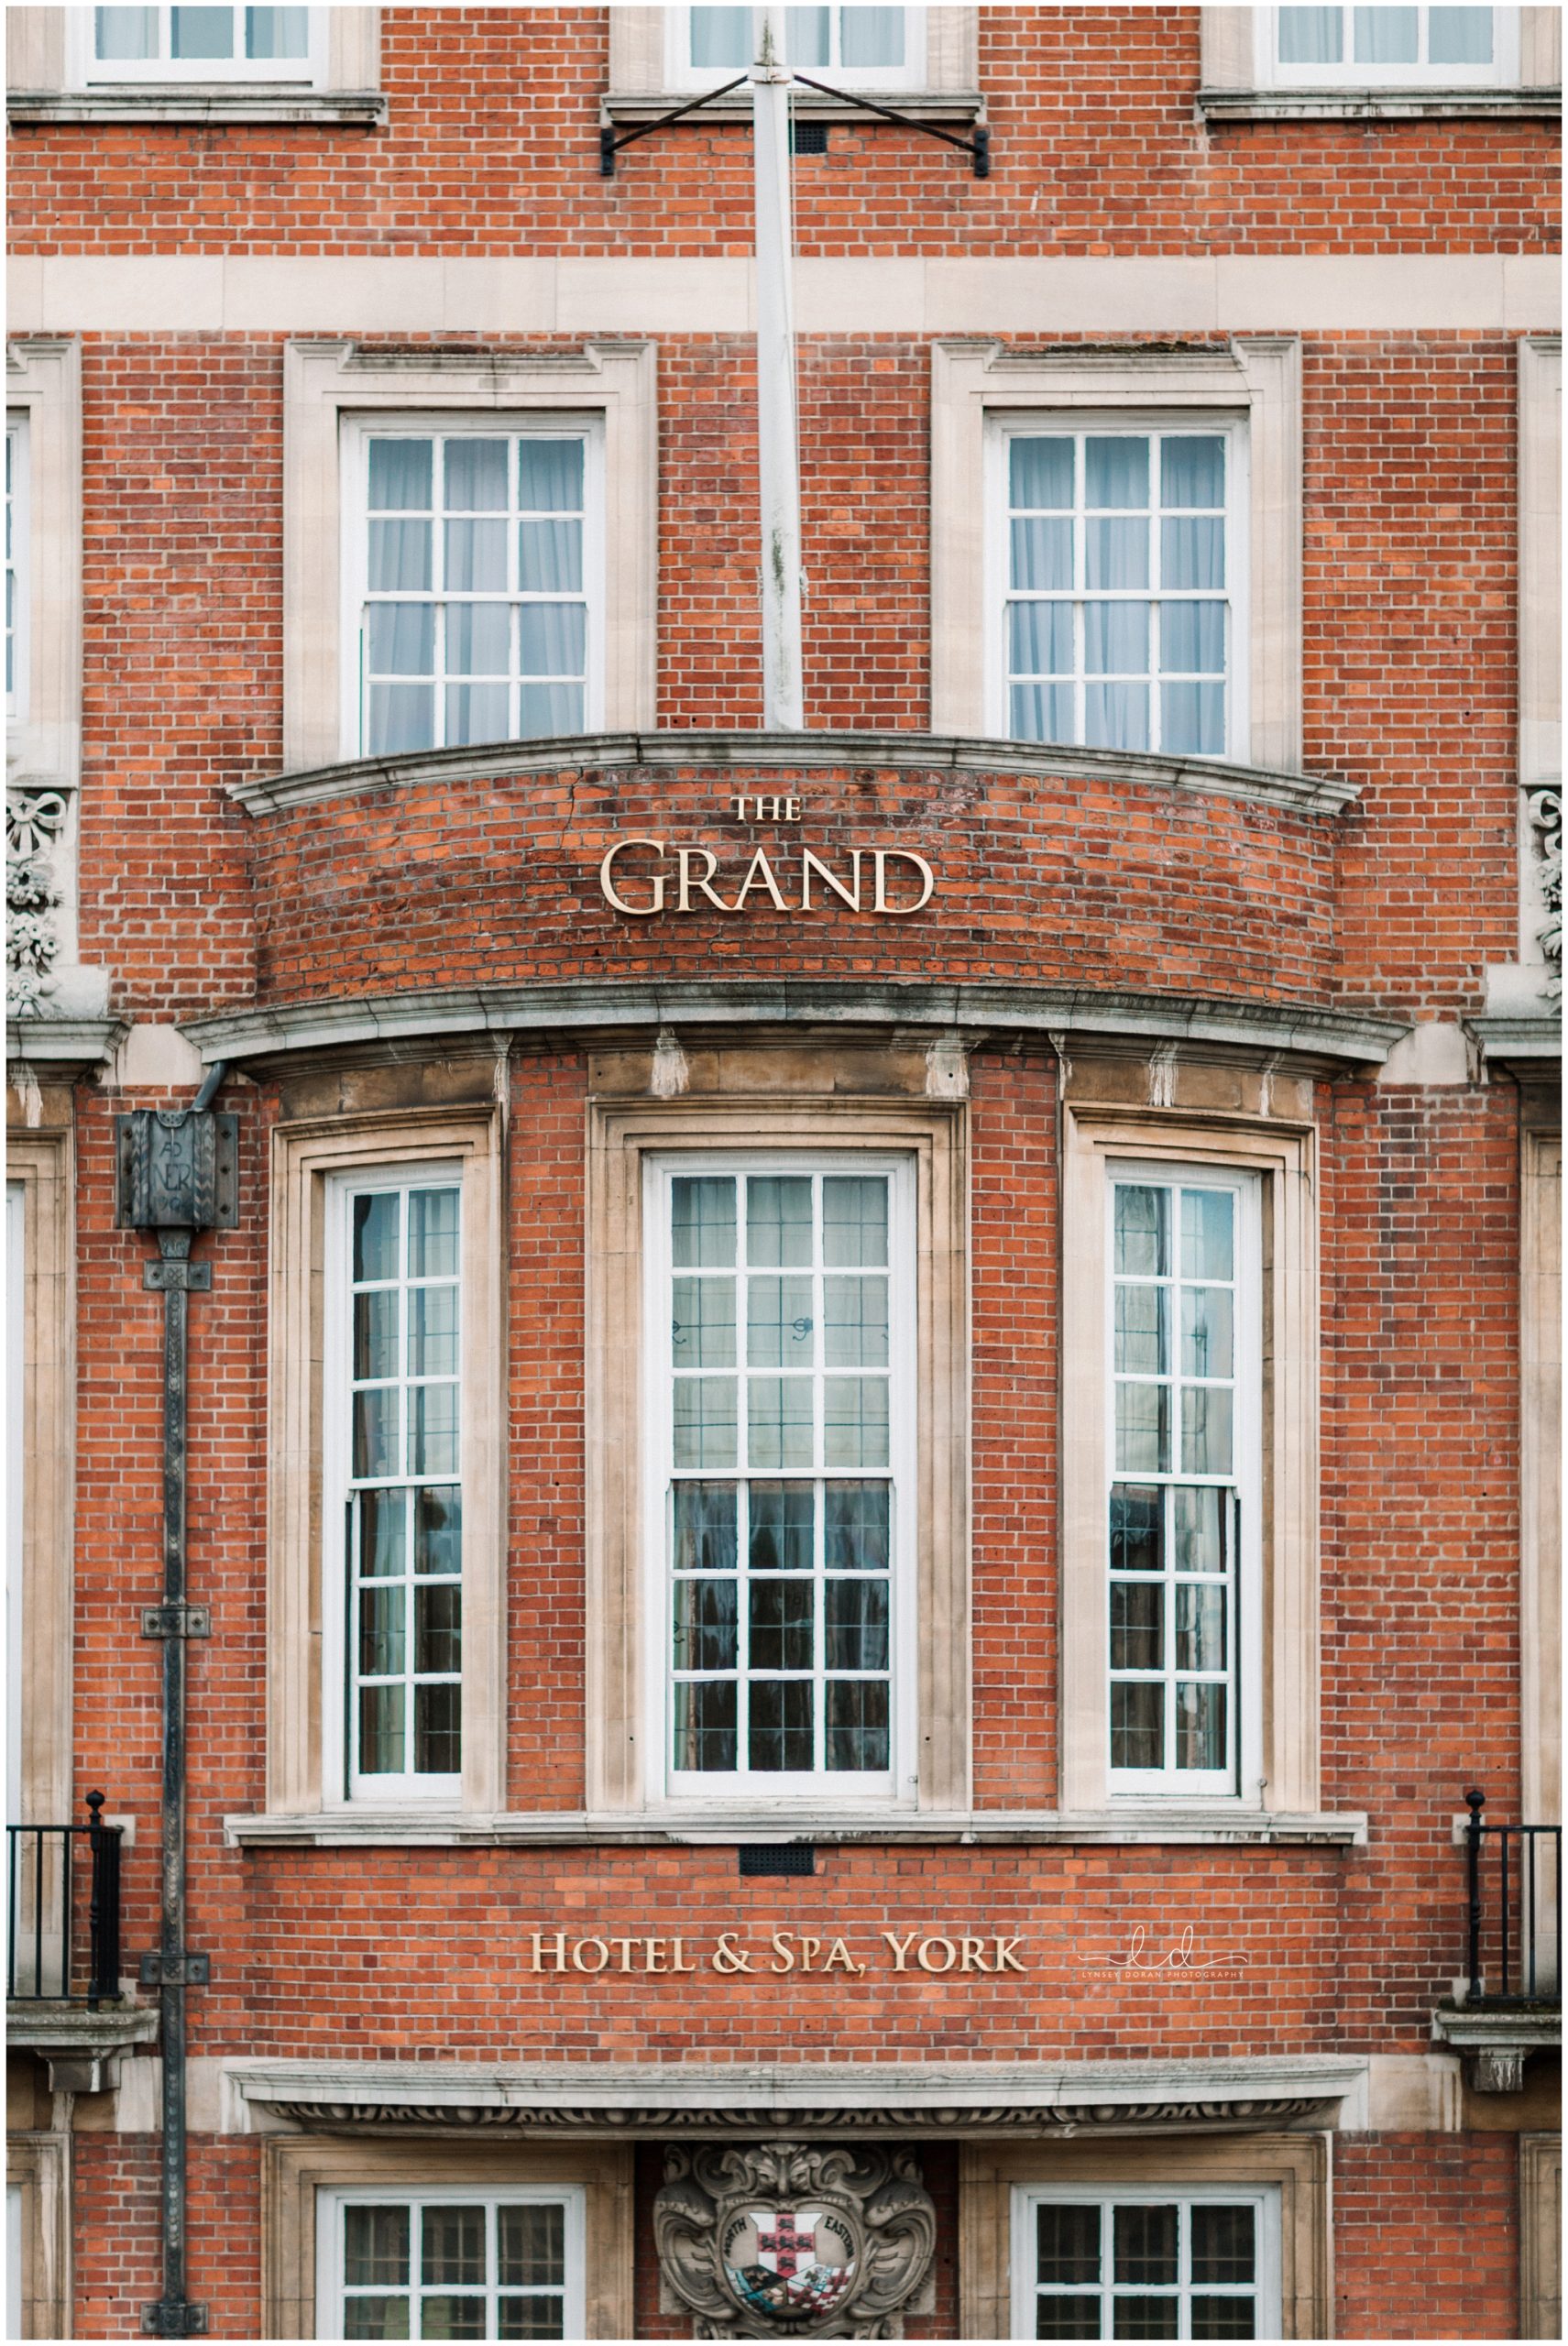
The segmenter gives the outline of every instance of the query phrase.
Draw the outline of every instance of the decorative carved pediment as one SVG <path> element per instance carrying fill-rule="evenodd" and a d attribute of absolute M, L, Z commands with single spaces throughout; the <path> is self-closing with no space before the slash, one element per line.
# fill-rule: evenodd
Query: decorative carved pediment
<path fill-rule="evenodd" d="M 754 2145 L 673 2146 L 666 2152 L 666 2179 L 654 2203 L 652 2224 L 669 2308 L 690 2312 L 697 2338 L 895 2338 L 903 2335 L 903 2315 L 918 2304 L 929 2277 L 936 2242 L 936 2213 L 911 2153 L 859 2146 L 776 2141 Z"/>

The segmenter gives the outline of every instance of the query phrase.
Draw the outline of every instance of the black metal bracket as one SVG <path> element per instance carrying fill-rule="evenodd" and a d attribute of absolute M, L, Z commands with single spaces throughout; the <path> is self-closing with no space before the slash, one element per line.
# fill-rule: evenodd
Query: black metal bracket
<path fill-rule="evenodd" d="M 141 1611 L 142 1636 L 151 1639 L 170 1637 L 210 1638 L 212 1634 L 210 1606 L 181 1601 L 143 1607 Z"/>
<path fill-rule="evenodd" d="M 822 83 L 800 72 L 793 77 L 805 86 L 839 100 L 847 104 L 869 111 L 899 126 L 946 143 L 971 155 L 972 175 L 979 180 L 988 180 L 991 175 L 990 126 L 982 122 L 976 124 L 973 139 L 966 139 L 857 93 Z"/>
<path fill-rule="evenodd" d="M 143 1288 L 153 1291 L 169 1291 L 174 1289 L 210 1292 L 212 1288 L 212 1266 L 210 1263 L 176 1259 L 159 1259 L 143 1262 Z"/>
<path fill-rule="evenodd" d="M 684 117 L 740 85 L 750 78 L 748 73 L 742 73 L 717 89 L 703 93 L 673 111 L 619 137 L 610 125 L 601 126 L 599 136 L 599 171 L 601 178 L 609 179 L 615 177 L 615 157 L 620 149 Z"/>
<path fill-rule="evenodd" d="M 162 2299 L 143 2308 L 142 2329 L 145 2334 L 166 2337 L 184 2337 L 206 2335 L 209 2329 L 208 2308 L 203 2303 L 181 2298 L 173 2300 Z"/>
<path fill-rule="evenodd" d="M 143 1987 L 204 1987 L 210 1984 L 209 1971 L 210 1958 L 208 1954 L 187 1952 L 177 1955 L 166 1955 L 157 1952 L 147 1954 L 140 1958 L 138 1978 Z"/>

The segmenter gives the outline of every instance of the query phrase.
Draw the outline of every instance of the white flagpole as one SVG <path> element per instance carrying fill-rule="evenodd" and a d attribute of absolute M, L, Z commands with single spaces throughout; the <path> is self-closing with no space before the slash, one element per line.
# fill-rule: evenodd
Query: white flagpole
<path fill-rule="evenodd" d="M 754 121 L 755 251 L 760 496 L 762 547 L 763 723 L 767 730 L 798 729 L 804 726 L 801 642 L 801 557 L 798 436 L 793 306 L 793 236 L 788 72 L 784 61 L 783 8 L 759 8 L 758 56 L 751 71 Z"/>

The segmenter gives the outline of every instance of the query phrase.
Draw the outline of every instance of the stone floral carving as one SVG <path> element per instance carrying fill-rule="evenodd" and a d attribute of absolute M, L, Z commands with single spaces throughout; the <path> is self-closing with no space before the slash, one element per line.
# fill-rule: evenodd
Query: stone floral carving
<path fill-rule="evenodd" d="M 1138 2103 L 1085 2103 L 930 2106 L 892 2102 L 877 2108 L 804 2107 L 788 2112 L 790 2127 L 815 2136 L 885 2133 L 966 2137 L 1069 2135 L 1091 2130 L 1116 2134 L 1186 2132 L 1193 2128 L 1245 2132 L 1269 2124 L 1323 2121 L 1337 2108 L 1338 2096 L 1306 2094 L 1243 2099 L 1176 2099 Z M 307 2128 L 334 2131 L 345 2126 L 460 2130 L 505 2129 L 577 2135 L 631 2133 L 642 2137 L 755 2135 L 758 2112 L 719 2105 L 674 2106 L 630 2103 L 619 2108 L 547 2103 L 408 2102 L 302 2099 L 292 2095 L 265 2098 L 277 2113 Z"/>
<path fill-rule="evenodd" d="M 675 2305 L 691 2312 L 697 2338 L 895 2338 L 903 2335 L 903 2318 L 929 2275 L 935 2248 L 936 2213 L 912 2155 L 904 2151 L 775 2140 L 762 2144 L 667 2149 L 664 2183 L 653 2205 L 653 2229 L 663 2282 Z"/>
<path fill-rule="evenodd" d="M 42 1015 L 49 997 L 59 986 L 52 969 L 61 948 L 60 911 L 66 899 L 58 869 L 59 850 L 70 814 L 70 798 L 60 789 L 14 790 L 7 796 L 7 897 L 6 1003 L 10 1017 Z"/>
<path fill-rule="evenodd" d="M 1547 917 L 1537 932 L 1548 968 L 1545 992 L 1555 1000 L 1562 992 L 1562 813 L 1560 783 L 1531 790 L 1528 799 L 1529 817 L 1537 846 L 1541 887 Z"/>

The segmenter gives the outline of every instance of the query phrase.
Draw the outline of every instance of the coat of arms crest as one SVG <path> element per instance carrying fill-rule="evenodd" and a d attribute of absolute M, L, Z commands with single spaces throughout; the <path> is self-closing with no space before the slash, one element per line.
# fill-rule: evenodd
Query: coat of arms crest
<path fill-rule="evenodd" d="M 888 2338 L 902 2335 L 902 2315 L 920 2295 L 929 2272 L 935 2242 L 935 2211 L 909 2154 L 795 2143 L 774 2143 L 748 2148 L 716 2145 L 667 2152 L 665 2182 L 654 2205 L 654 2226 L 663 2278 L 674 2302 L 696 2315 L 695 2335 L 704 2338 L 778 2336 Z"/>

